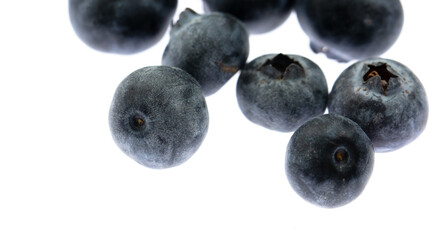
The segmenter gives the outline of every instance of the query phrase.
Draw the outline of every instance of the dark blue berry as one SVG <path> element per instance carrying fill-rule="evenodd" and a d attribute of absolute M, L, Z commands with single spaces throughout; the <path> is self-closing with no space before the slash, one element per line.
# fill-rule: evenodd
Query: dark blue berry
<path fill-rule="evenodd" d="M 393 151 L 402 147 L 414 140 L 421 134 L 426 125 L 428 117 L 428 103 L 425 90 L 417 76 L 408 68 L 404 65 L 393 60 L 378 58 L 364 60 L 359 61 L 347 68 L 339 77 L 334 84 L 329 99 L 328 108 L 329 112 L 339 114 L 347 117 L 358 123 L 367 134 L 372 141 L 376 151 L 381 152 Z"/>
<path fill-rule="evenodd" d="M 76 0 L 69 0 L 69 12 L 72 25 L 79 38 L 91 47 L 97 50 L 105 52 L 121 54 L 133 54 L 144 50 L 152 46 L 160 40 L 166 31 L 177 7 L 177 0 Z"/>
<path fill-rule="evenodd" d="M 390 48 L 397 39 L 400 34 L 403 23 L 403 10 L 399 0 L 305 0 L 298 0 L 295 6 L 297 14 L 301 27 L 310 38 L 312 50 L 316 52 L 323 52 L 329 57 L 339 61 L 346 62 L 355 59 L 362 59 L 379 56 Z"/>
<path fill-rule="evenodd" d="M 328 89 L 326 80 L 322 71 L 315 63 L 304 57 L 296 55 L 272 54 L 268 54 L 257 58 L 247 64 L 241 73 L 237 85 L 237 98 L 239 106 L 243 113 L 250 121 L 267 128 L 278 131 L 287 132 L 293 132 L 303 123 L 313 117 L 324 113 L 327 105 L 328 95 Z"/>
<path fill-rule="evenodd" d="M 263 33 L 268 32 L 278 27 L 287 19 L 291 12 L 294 4 L 294 0 L 204 0 L 204 6 L 207 12 L 211 12 L 215 11 L 229 13 L 241 20 L 246 26 L 250 33 Z"/>
<path fill-rule="evenodd" d="M 170 39 L 163 55 L 162 64 L 180 68 L 191 74 L 201 84 L 204 94 L 208 96 L 216 92 L 239 70 L 244 66 L 249 54 L 249 38 L 248 33 L 243 24 L 237 19 L 228 14 L 220 13 L 214 13 L 202 15 L 198 14 L 191 9 L 187 9 L 180 14 L 180 18 L 173 26 L 170 33 Z"/>
<path fill-rule="evenodd" d="M 155 66 L 153 67 L 146 67 L 135 71 L 125 78 L 118 87 L 113 98 L 109 114 L 109 123 L 113 139 L 122 151 L 139 163 L 150 168 L 166 168 L 176 166 L 184 162 L 192 156 L 197 150 L 206 136 L 209 122 L 208 110 L 202 90 L 196 80 L 190 75 L 181 69 L 164 66 Z"/>
<path fill-rule="evenodd" d="M 297 193 L 304 199 L 318 206 L 329 208 L 339 207 L 349 203 L 358 197 L 364 189 L 372 173 L 374 161 L 374 153 L 371 141 L 359 126 L 349 119 L 339 115 L 331 114 L 316 117 L 308 121 L 295 131 L 290 140 L 287 148 L 285 168 L 288 179 L 290 184 Z"/>

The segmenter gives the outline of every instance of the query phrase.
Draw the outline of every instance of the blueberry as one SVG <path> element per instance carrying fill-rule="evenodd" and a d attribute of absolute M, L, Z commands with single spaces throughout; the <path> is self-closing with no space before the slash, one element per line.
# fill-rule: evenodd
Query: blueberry
<path fill-rule="evenodd" d="M 398 62 L 392 60 L 379 58 L 373 58 L 359 61 L 344 70 L 334 84 L 329 97 L 328 109 L 330 113 L 334 113 L 342 115 L 351 119 L 360 125 L 372 141 L 376 152 L 386 152 L 395 150 L 401 148 L 415 139 L 420 135 L 426 126 L 428 115 L 428 103 L 425 90 L 417 76 L 408 68 L 404 65 Z"/>
<path fill-rule="evenodd" d="M 201 84 L 203 91 L 206 96 L 213 94 L 217 91 L 240 69 L 244 66 L 249 54 L 249 38 L 248 33 L 243 24 L 237 19 L 228 14 L 220 13 L 214 13 L 202 15 L 198 14 L 191 9 L 187 9 L 180 14 L 179 20 L 173 26 L 170 33 L 170 40 L 164 52 L 162 62 L 163 65 L 178 67 L 190 73 Z"/>
<path fill-rule="evenodd" d="M 267 54 L 259 57 L 247 64 L 240 74 L 237 85 L 237 98 L 239 106 L 244 115 L 251 121 L 268 129 L 285 132 L 293 132 L 303 123 L 313 117 L 324 113 L 327 105 L 328 95 L 328 89 L 326 80 L 322 71 L 315 63 L 304 57 L 296 55 L 272 54 Z"/>
<path fill-rule="evenodd" d="M 399 0 L 305 0 L 298 0 L 295 5 L 298 19 L 302 28 L 311 40 L 310 46 L 315 53 L 322 52 L 329 57 L 342 62 L 346 62 L 355 59 L 362 59 L 379 56 L 390 48 L 395 42 L 400 34 L 403 23 L 403 10 Z"/>
<path fill-rule="evenodd" d="M 276 28 L 286 21 L 291 12 L 292 8 L 294 4 L 294 0 L 204 0 L 204 6 L 207 12 L 211 12 L 215 11 L 224 12 L 231 14 L 244 22 L 249 32 L 258 34 L 268 32 Z"/>
<path fill-rule="evenodd" d="M 153 66 L 139 69 L 130 74 L 121 82 L 116 91 L 109 112 L 109 123 L 113 139 L 122 151 L 139 163 L 145 166 L 158 169 L 176 166 L 184 162 L 192 156 L 197 150 L 206 136 L 209 120 L 206 102 L 200 86 L 193 77 L 181 69 L 164 66 Z"/>
<path fill-rule="evenodd" d="M 295 131 L 291 138 L 287 147 L 285 167 L 288 180 L 293 189 L 305 200 L 318 206 L 329 208 L 339 207 L 349 203 L 358 197 L 362 192 L 367 184 L 372 172 L 374 163 L 374 153 L 371 141 L 359 126 L 354 122 L 349 119 L 339 115 L 331 114 L 326 114 L 314 118 L 308 121 Z"/>
<path fill-rule="evenodd" d="M 72 26 L 79 38 L 89 46 L 97 50 L 104 52 L 120 54 L 133 54 L 144 50 L 152 46 L 160 40 L 166 31 L 177 7 L 177 0 L 73 0 L 69 0 L 69 13 Z"/>

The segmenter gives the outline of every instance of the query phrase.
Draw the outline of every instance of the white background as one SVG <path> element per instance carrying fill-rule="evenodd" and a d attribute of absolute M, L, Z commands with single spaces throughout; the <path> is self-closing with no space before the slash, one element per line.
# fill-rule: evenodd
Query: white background
<path fill-rule="evenodd" d="M 168 33 L 155 47 L 136 55 L 124 56 L 100 53 L 87 47 L 77 38 L 70 25 L 66 0 L 51 1 L 6 1 L 0 9 L 0 222 L 0 239 L 200 239 L 404 239 L 443 239 L 444 190 L 443 123 L 441 112 L 444 94 L 442 10 L 444 6 L 440 1 L 403 0 L 405 19 L 403 31 L 397 42 L 383 57 L 400 61 L 412 69 L 421 80 L 428 94 L 430 109 L 429 121 L 425 132 L 413 143 L 395 152 L 376 155 L 374 172 L 363 194 L 351 204 L 335 209 L 323 209 L 305 202 L 289 186 L 284 170 L 285 149 L 291 134 L 273 132 L 250 123 L 242 114 L 237 105 L 235 94 L 237 75 L 221 90 L 207 99 L 210 115 L 210 127 L 207 137 L 198 152 L 186 163 L 178 167 L 165 170 L 151 170 L 138 164 L 124 155 L 113 142 L 108 126 L 108 110 L 115 89 L 122 79 L 137 68 L 161 64 L 161 57 L 168 40 Z M 310 52 L 306 35 L 301 31 L 294 12 L 281 27 L 267 34 L 250 36 L 250 60 L 267 53 L 282 53 L 303 55 L 316 62 L 324 71 L 330 88 L 337 77 L 349 64 L 341 64 Z M 201 1 L 180 0 L 176 15 L 187 7 L 203 13 Z"/>

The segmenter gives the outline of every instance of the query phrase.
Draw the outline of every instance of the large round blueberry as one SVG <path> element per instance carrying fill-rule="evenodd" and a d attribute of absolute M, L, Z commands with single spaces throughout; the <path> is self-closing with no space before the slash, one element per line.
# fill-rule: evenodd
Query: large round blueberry
<path fill-rule="evenodd" d="M 328 95 L 328 89 L 326 80 L 322 71 L 315 63 L 304 57 L 296 55 L 268 54 L 257 58 L 247 64 L 241 73 L 237 85 L 237 96 L 238 104 L 242 112 L 250 121 L 267 128 L 278 131 L 287 132 L 295 131 L 301 124 L 313 117 L 324 113 L 327 105 Z"/>
<path fill-rule="evenodd" d="M 122 151 L 139 163 L 150 168 L 166 168 L 179 165 L 191 157 L 198 149 L 206 135 L 209 122 L 208 111 L 204 96 L 198 83 L 193 77 L 181 69 L 164 66 L 153 66 L 136 70 L 123 80 L 116 90 L 109 113 L 109 123 L 113 139 Z"/>
<path fill-rule="evenodd" d="M 360 125 L 372 141 L 376 151 L 381 152 L 393 151 L 402 147 L 414 140 L 421 134 L 426 125 L 428 117 L 428 103 L 426 93 L 420 81 L 414 73 L 404 65 L 393 60 L 378 58 L 364 60 L 359 61 L 344 70 L 334 84 L 329 98 L 328 109 L 330 113 L 335 113 L 348 117 Z"/>
<path fill-rule="evenodd" d="M 166 31 L 177 7 L 177 0 L 69 0 L 69 13 L 72 26 L 79 38 L 91 47 L 97 50 L 110 53 L 125 54 L 133 54 L 144 50 L 152 46 L 159 41 Z"/>
<path fill-rule="evenodd" d="M 300 25 L 310 38 L 312 51 L 325 53 L 329 57 L 344 62 L 356 59 L 362 59 L 370 57 L 377 57 L 389 49 L 395 42 L 400 34 L 403 23 L 403 10 L 399 0 L 305 0 L 298 0 L 295 6 Z"/>
<path fill-rule="evenodd" d="M 207 12 L 211 12 L 215 11 L 224 12 L 231 14 L 244 22 L 250 33 L 263 33 L 268 32 L 278 27 L 287 19 L 290 14 L 294 4 L 294 0 L 204 0 L 204 6 Z"/>
<path fill-rule="evenodd" d="M 330 208 L 339 207 L 351 202 L 361 194 L 365 187 L 372 173 L 374 161 L 374 153 L 371 141 L 359 126 L 349 119 L 339 115 L 328 114 L 316 117 L 308 121 L 295 131 L 290 140 L 287 149 L 285 166 L 288 179 L 290 184 L 297 193 L 304 199 L 318 206 Z"/>
<path fill-rule="evenodd" d="M 162 64 L 181 68 L 191 74 L 201 84 L 204 94 L 208 96 L 216 92 L 240 69 L 244 66 L 249 54 L 249 39 L 248 32 L 240 21 L 230 15 L 222 13 L 215 13 L 200 15 L 190 9 L 187 9 L 180 14 L 180 18 L 173 26 L 170 33 L 170 40 L 163 54 Z"/>

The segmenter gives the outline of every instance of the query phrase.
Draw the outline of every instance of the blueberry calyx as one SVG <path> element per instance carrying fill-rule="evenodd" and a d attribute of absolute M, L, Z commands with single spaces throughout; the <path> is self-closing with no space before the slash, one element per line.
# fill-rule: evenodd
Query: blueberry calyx
<path fill-rule="evenodd" d="M 300 63 L 292 59 L 288 56 L 283 54 L 278 54 L 273 58 L 267 60 L 264 64 L 259 67 L 259 71 L 260 71 L 271 78 L 282 80 L 289 78 L 294 78 L 296 79 L 301 77 L 305 77 L 305 73 L 304 69 Z"/>
<path fill-rule="evenodd" d="M 239 67 L 237 66 L 229 65 L 225 64 L 221 61 L 219 62 L 214 62 L 215 65 L 219 66 L 220 70 L 227 73 L 232 74 L 233 74 L 233 75 L 239 71 Z"/>
<path fill-rule="evenodd" d="M 170 34 L 174 32 L 174 31 L 182 26 L 187 24 L 193 20 L 195 18 L 199 16 L 199 14 L 193 10 L 189 8 L 187 8 L 179 14 L 179 19 L 175 22 L 177 23 L 172 23 L 172 27 L 171 32 Z"/>
<path fill-rule="evenodd" d="M 353 165 L 351 162 L 351 157 L 349 152 L 347 148 L 342 147 L 338 147 L 333 153 L 333 164 L 338 171 L 344 173 L 350 170 L 351 166 Z"/>
<path fill-rule="evenodd" d="M 376 77 L 379 79 L 376 81 L 380 82 L 382 88 L 381 93 L 385 95 L 387 95 L 387 91 L 390 83 L 391 78 L 397 78 L 398 76 L 394 74 L 387 69 L 387 65 L 385 62 L 384 64 L 378 65 L 366 65 L 369 69 L 365 74 L 363 77 L 364 82 L 368 82 L 372 78 Z"/>
<path fill-rule="evenodd" d="M 341 165 L 346 164 L 348 163 L 349 159 L 349 155 L 348 151 L 342 148 L 340 148 L 336 150 L 334 154 L 334 158 L 336 163 Z"/>
<path fill-rule="evenodd" d="M 128 123 L 131 130 L 135 132 L 133 133 L 140 133 L 144 132 L 147 128 L 147 120 L 143 113 L 135 113 L 128 118 Z"/>
<path fill-rule="evenodd" d="M 135 116 L 136 117 L 134 117 L 129 121 L 131 121 L 130 124 L 132 129 L 136 131 L 142 129 L 145 124 L 145 122 L 143 118 Z"/>

